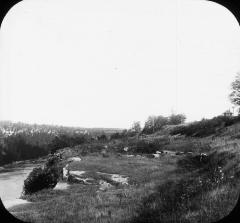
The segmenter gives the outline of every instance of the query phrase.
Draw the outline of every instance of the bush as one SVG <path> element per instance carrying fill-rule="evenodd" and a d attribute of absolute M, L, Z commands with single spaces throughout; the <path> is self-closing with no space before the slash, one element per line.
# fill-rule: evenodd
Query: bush
<path fill-rule="evenodd" d="M 130 145 L 130 148 L 131 152 L 135 153 L 148 154 L 154 153 L 158 150 L 158 146 L 152 142 L 148 142 L 143 140 L 140 140 L 136 142 L 135 145 Z"/>
<path fill-rule="evenodd" d="M 46 163 L 44 168 L 43 169 L 40 167 L 34 168 L 32 172 L 28 175 L 27 179 L 24 181 L 23 192 L 24 195 L 31 194 L 43 189 L 54 188 L 56 185 L 60 177 L 62 172 L 61 169 L 58 164 L 59 158 L 55 156 L 51 156 Z"/>
<path fill-rule="evenodd" d="M 33 171 L 32 171 L 24 182 L 24 186 L 23 191 L 24 195 L 31 194 L 40 190 L 47 188 L 54 188 L 57 183 L 58 178 L 56 176 L 53 172 L 50 171 L 50 169 L 44 169 L 37 167 L 39 168 L 34 168 Z"/>

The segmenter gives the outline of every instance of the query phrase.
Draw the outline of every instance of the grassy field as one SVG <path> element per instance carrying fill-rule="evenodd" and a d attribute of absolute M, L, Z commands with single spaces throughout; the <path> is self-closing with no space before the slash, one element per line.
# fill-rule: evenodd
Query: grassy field
<path fill-rule="evenodd" d="M 78 163 L 74 163 L 69 166 L 71 170 L 87 171 L 92 176 L 97 172 L 101 172 L 113 174 L 120 174 L 129 177 L 129 185 L 116 184 L 107 190 L 101 191 L 98 185 L 93 185 L 73 184 L 66 190 L 43 190 L 31 195 L 23 197 L 33 203 L 22 206 L 14 207 L 9 210 L 20 219 L 32 222 L 110 222 L 126 222 L 135 223 L 140 222 L 144 223 L 151 222 L 211 222 L 216 221 L 229 214 L 235 205 L 239 194 L 240 158 L 238 140 L 222 140 L 222 138 L 217 138 L 214 140 L 207 138 L 198 139 L 192 138 L 177 139 L 161 147 L 167 149 L 174 151 L 184 151 L 182 152 L 194 151 L 195 153 L 191 155 L 164 155 L 157 158 L 149 158 L 142 154 L 137 156 L 136 154 L 132 157 L 127 157 L 126 154 L 120 154 L 109 152 L 107 156 L 94 152 L 82 156 L 82 151 L 79 147 L 74 149 L 76 153 L 80 154 L 82 161 Z M 207 157 L 203 159 L 198 155 L 201 152 L 207 152 Z"/>

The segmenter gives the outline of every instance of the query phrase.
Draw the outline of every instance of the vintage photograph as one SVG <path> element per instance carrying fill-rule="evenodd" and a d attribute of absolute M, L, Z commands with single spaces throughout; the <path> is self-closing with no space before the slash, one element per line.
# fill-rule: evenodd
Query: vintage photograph
<path fill-rule="evenodd" d="M 2 21 L 0 32 L 0 199 L 7 211 L 21 221 L 36 223 L 193 223 L 215 222 L 227 216 L 237 204 L 240 188 L 240 29 L 238 21 L 230 11 L 219 4 L 205 0 L 23 0 L 11 8 Z"/>

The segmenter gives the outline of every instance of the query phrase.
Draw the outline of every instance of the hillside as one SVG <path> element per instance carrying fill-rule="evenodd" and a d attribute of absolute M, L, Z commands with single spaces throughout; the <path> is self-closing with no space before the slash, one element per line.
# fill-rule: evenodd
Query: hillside
<path fill-rule="evenodd" d="M 50 156 L 45 166 L 53 165 L 53 169 L 63 170 L 54 189 L 48 188 L 29 194 L 25 194 L 22 198 L 28 200 L 30 204 L 14 207 L 9 210 L 17 217 L 26 221 L 37 222 L 68 222 L 70 218 L 72 222 L 127 222 L 134 223 L 141 222 L 145 223 L 149 222 L 187 222 L 214 222 L 228 215 L 235 205 L 238 197 L 240 183 L 239 179 L 240 173 L 240 149 L 239 128 L 240 124 L 237 119 L 231 124 L 225 120 L 220 122 L 213 119 L 203 123 L 194 123 L 194 126 L 187 125 L 185 129 L 181 129 L 182 134 L 174 132 L 179 126 L 172 127 L 165 127 L 163 132 L 159 131 L 153 134 L 145 135 L 140 135 L 103 141 L 90 142 L 56 151 L 55 155 Z M 191 128 L 192 133 L 199 132 L 198 126 L 205 126 L 212 126 L 212 130 L 203 136 L 185 136 L 184 131 L 190 132 L 187 127 Z M 55 164 L 50 164 L 52 159 L 56 160 Z M 66 168 L 68 172 L 64 175 Z"/>

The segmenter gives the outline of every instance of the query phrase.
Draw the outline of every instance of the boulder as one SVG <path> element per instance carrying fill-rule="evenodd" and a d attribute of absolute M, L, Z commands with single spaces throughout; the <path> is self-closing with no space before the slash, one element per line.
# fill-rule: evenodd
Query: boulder
<path fill-rule="evenodd" d="M 66 160 L 69 162 L 80 162 L 81 160 L 81 158 L 77 156 L 75 157 L 71 157 Z"/>
<path fill-rule="evenodd" d="M 114 186 L 110 185 L 112 184 L 105 182 L 107 181 L 101 180 L 100 179 L 99 184 L 100 185 L 99 190 L 100 190 L 104 191 Z"/>
<path fill-rule="evenodd" d="M 92 178 L 81 178 L 75 175 L 69 175 L 67 181 L 70 183 L 77 183 L 84 184 L 88 185 L 95 184 L 95 180 Z"/>
<path fill-rule="evenodd" d="M 154 155 L 154 158 L 159 158 L 160 156 L 161 155 L 157 153 L 152 155 Z"/>
<path fill-rule="evenodd" d="M 69 175 L 74 175 L 79 177 L 83 175 L 83 174 L 87 172 L 85 171 L 69 171 Z"/>
<path fill-rule="evenodd" d="M 63 180 L 66 180 L 69 174 L 69 172 L 68 168 L 69 164 L 67 164 L 63 169 Z"/>
<path fill-rule="evenodd" d="M 123 151 L 124 150 L 126 152 L 130 149 L 128 147 L 124 147 Z"/>
<path fill-rule="evenodd" d="M 111 179 L 113 181 L 124 185 L 128 185 L 128 177 L 123 176 L 118 174 L 112 174 Z"/>
<path fill-rule="evenodd" d="M 134 157 L 134 155 L 126 155 L 127 159 L 128 158 Z"/>
<path fill-rule="evenodd" d="M 63 182 L 58 182 L 57 185 L 52 189 L 57 190 L 64 190 L 68 189 L 69 185 L 67 183 Z"/>

